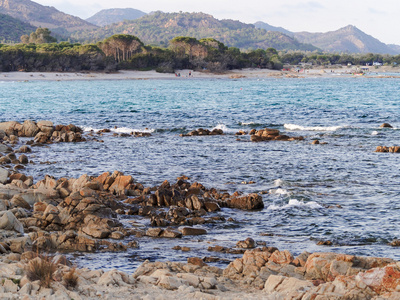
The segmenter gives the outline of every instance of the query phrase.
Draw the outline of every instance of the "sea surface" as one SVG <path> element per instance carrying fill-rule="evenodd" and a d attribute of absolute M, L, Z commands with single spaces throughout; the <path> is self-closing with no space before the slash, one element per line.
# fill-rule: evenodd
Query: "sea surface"
<path fill-rule="evenodd" d="M 186 78 L 174 80 L 89 81 L 56 82 L 0 82 L 0 121 L 50 120 L 57 124 L 76 124 L 87 131 L 107 128 L 119 133 L 135 131 L 150 132 L 152 136 L 138 138 L 107 135 L 102 137 L 104 143 L 92 141 L 74 144 L 54 144 L 47 147 L 35 147 L 32 156 L 36 164 L 27 166 L 26 173 L 40 181 L 46 173 L 55 177 L 78 177 L 85 173 L 96 176 L 104 172 L 118 170 L 130 175 L 146 186 L 160 185 L 164 180 L 175 182 L 178 176 L 185 175 L 209 188 L 213 187 L 230 192 L 261 193 L 265 206 L 264 210 L 247 212 L 225 208 L 218 214 L 236 221 L 206 225 L 209 234 L 201 237 L 185 237 L 179 240 L 138 238 L 140 248 L 121 253 L 76 254 L 71 256 L 79 266 L 108 269 L 115 268 L 131 272 L 146 259 L 184 261 L 191 256 L 218 256 L 228 261 L 215 263 L 222 267 L 229 261 L 239 256 L 209 252 L 207 248 L 213 245 L 234 246 L 237 241 L 250 237 L 267 245 L 290 250 L 295 256 L 302 252 L 331 251 L 359 255 L 388 257 L 400 260 L 400 250 L 389 245 L 391 241 L 400 237 L 400 154 L 373 152 L 380 145 L 391 146 L 400 144 L 400 79 L 348 78 L 268 79 L 263 80 L 193 79 Z M 235 133 L 240 130 L 262 129 L 267 127 L 277 129 L 291 136 L 304 136 L 306 140 L 289 142 L 280 141 L 253 143 L 248 136 L 236 137 Z M 178 135 L 199 128 L 221 128 L 225 136 L 182 137 Z M 141 226 L 149 226 L 149 220 L 133 216 L 123 220 L 127 225 L 132 218 Z M 171 249 L 175 245 L 192 247 L 192 252 L 175 251 Z M 317 241 L 331 241 L 333 246 L 318 246 Z M 394 128 L 378 128 L 384 122 L 392 124 Z M 310 145 L 315 138 L 327 144 Z M 56 162 L 42 165 L 38 162 Z"/>

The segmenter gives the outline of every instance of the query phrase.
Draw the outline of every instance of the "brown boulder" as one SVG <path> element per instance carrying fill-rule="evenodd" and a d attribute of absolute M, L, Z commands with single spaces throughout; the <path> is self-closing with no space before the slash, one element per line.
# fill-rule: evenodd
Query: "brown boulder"
<path fill-rule="evenodd" d="M 37 121 L 37 126 L 40 130 L 40 131 L 44 133 L 48 136 L 50 137 L 54 131 L 54 126 L 52 122 L 50 121 L 39 121 L 38 123 Z"/>
<path fill-rule="evenodd" d="M 39 131 L 40 130 L 36 123 L 30 120 L 26 120 L 22 125 L 22 127 L 20 131 L 19 132 L 19 136 L 26 137 L 35 137 Z"/>
<path fill-rule="evenodd" d="M 206 262 L 205 264 L 204 262 L 201 258 L 197 257 L 189 257 L 187 260 L 188 263 L 191 264 L 202 267 L 205 266 L 207 266 Z"/>
<path fill-rule="evenodd" d="M 209 212 L 221 211 L 220 210 L 220 205 L 219 207 L 218 203 L 214 202 L 206 202 L 204 203 L 205 209 Z"/>
<path fill-rule="evenodd" d="M 251 249 L 255 248 L 255 241 L 251 238 L 247 238 L 246 240 L 237 242 L 236 247 L 246 249 Z"/>
<path fill-rule="evenodd" d="M 388 123 L 382 123 L 384 124 L 380 125 L 380 128 L 393 128 L 393 126 Z"/>
<path fill-rule="evenodd" d="M 125 176 L 121 175 L 116 177 L 112 185 L 110 186 L 109 191 L 114 194 L 119 195 L 125 194 L 127 186 L 133 182 L 133 180 L 132 176 Z"/>
<path fill-rule="evenodd" d="M 47 143 L 49 141 L 49 137 L 44 133 L 42 132 L 40 132 L 35 136 L 34 141 L 37 143 L 42 143 L 40 144 Z"/>
<path fill-rule="evenodd" d="M 21 153 L 28 153 L 32 152 L 31 148 L 27 147 L 29 146 L 23 145 L 25 146 L 21 146 L 19 150 Z"/>
<path fill-rule="evenodd" d="M 161 237 L 168 238 L 181 238 L 182 236 L 182 234 L 178 231 L 168 228 L 162 231 L 164 232 L 161 233 Z"/>
<path fill-rule="evenodd" d="M 240 197 L 234 197 L 227 200 L 227 203 L 228 207 L 233 208 L 248 210 L 260 209 L 264 208 L 264 204 L 260 195 L 254 193 L 246 196 Z"/>

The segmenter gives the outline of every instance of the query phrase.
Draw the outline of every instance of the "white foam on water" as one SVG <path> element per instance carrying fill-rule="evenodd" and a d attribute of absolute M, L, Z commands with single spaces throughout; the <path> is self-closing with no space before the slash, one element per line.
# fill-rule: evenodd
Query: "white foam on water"
<path fill-rule="evenodd" d="M 156 130 L 154 129 L 147 129 L 149 128 L 143 129 L 137 129 L 125 127 L 121 127 L 117 128 L 110 128 L 111 133 L 112 132 L 119 133 L 126 133 L 137 132 L 148 133 L 152 133 Z M 98 129 L 88 126 L 87 127 L 83 127 L 83 130 L 86 132 L 94 131 L 95 133 L 103 129 Z"/>
<path fill-rule="evenodd" d="M 143 129 L 136 129 L 125 127 L 118 127 L 120 128 L 112 129 L 111 130 L 112 132 L 121 133 L 141 132 L 144 133 L 152 133 L 156 130 L 155 129 L 151 129 L 147 128 Z"/>
<path fill-rule="evenodd" d="M 88 126 L 83 126 L 82 128 L 84 132 L 89 132 L 93 131 L 96 132 L 100 130 L 101 129 L 96 129 L 92 127 Z"/>
<path fill-rule="evenodd" d="M 328 127 L 320 126 L 304 126 L 293 124 L 284 124 L 284 128 L 291 131 L 335 131 L 344 128 L 349 127 L 347 126 L 326 126 Z"/>
<path fill-rule="evenodd" d="M 271 194 L 280 195 L 286 195 L 290 193 L 285 189 L 279 188 L 276 189 L 273 189 L 269 190 L 270 195 Z"/>
<path fill-rule="evenodd" d="M 229 128 L 224 124 L 218 124 L 218 125 L 211 129 L 211 130 L 218 129 L 222 130 L 225 133 L 229 133 L 234 134 L 239 130 L 235 129 L 231 129 Z"/>
<path fill-rule="evenodd" d="M 266 209 L 269 210 L 281 210 L 293 208 L 300 208 L 319 209 L 324 207 L 318 204 L 318 203 L 314 201 L 305 203 L 306 202 L 299 201 L 295 199 L 290 199 L 288 203 L 288 204 L 282 206 L 276 205 L 271 205 Z"/>
<path fill-rule="evenodd" d="M 373 136 L 379 135 L 379 132 L 378 131 L 374 131 L 370 134 Z"/>
<path fill-rule="evenodd" d="M 239 123 L 243 126 L 252 125 L 256 123 L 254 122 L 241 122 Z"/>
<path fill-rule="evenodd" d="M 277 179 L 275 180 L 274 181 L 274 186 L 277 186 L 278 187 L 283 185 L 284 183 L 285 182 L 281 179 Z"/>

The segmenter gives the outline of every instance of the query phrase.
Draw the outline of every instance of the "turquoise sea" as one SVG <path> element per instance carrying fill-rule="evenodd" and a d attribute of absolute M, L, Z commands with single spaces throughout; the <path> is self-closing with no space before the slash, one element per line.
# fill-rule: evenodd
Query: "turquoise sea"
<path fill-rule="evenodd" d="M 83 174 L 98 175 L 104 172 L 118 170 L 131 175 L 146 186 L 160 185 L 164 180 L 174 181 L 183 174 L 207 186 L 229 191 L 255 192 L 262 193 L 265 209 L 252 212 L 225 209 L 219 214 L 236 221 L 206 225 L 209 234 L 199 240 L 188 237 L 178 240 L 151 239 L 139 238 L 140 249 L 131 249 L 126 253 L 107 253 L 75 256 L 77 264 L 105 268 L 119 268 L 127 271 L 139 265 L 144 259 L 185 261 L 187 256 L 216 256 L 232 260 L 236 256 L 207 252 L 209 245 L 234 246 L 237 241 L 250 237 L 267 245 L 290 250 L 295 256 L 302 252 L 329 251 L 400 259 L 400 251 L 387 244 L 400 237 L 400 154 L 373 152 L 380 145 L 391 146 L 400 144 L 400 79 L 346 78 L 270 79 L 262 80 L 192 79 L 163 80 L 38 82 L 0 82 L 0 121 L 50 120 L 57 124 L 74 124 L 82 127 L 88 132 L 107 128 L 119 133 L 138 131 L 150 132 L 153 136 L 138 138 L 107 135 L 102 137 L 104 143 L 92 141 L 74 144 L 54 144 L 47 147 L 34 148 L 33 159 L 37 163 L 28 167 L 25 172 L 39 180 L 47 174 L 57 177 L 77 177 Z M 240 130 L 262 129 L 266 127 L 278 129 L 285 134 L 305 137 L 305 141 L 251 143 L 249 136 L 234 136 Z M 226 133 L 222 136 L 188 137 L 178 136 L 198 128 L 221 128 Z M 175 245 L 188 246 L 193 249 L 189 254 L 170 250 Z M 317 241 L 332 241 L 333 246 L 317 246 Z M 323 145 L 310 145 L 314 138 L 327 143 Z M 378 128 L 384 122 L 391 124 L 394 128 Z M 136 219 L 140 223 L 148 226 L 150 220 Z M 256 184 L 242 184 L 251 180 Z M 39 164 L 46 161 L 56 164 Z"/>

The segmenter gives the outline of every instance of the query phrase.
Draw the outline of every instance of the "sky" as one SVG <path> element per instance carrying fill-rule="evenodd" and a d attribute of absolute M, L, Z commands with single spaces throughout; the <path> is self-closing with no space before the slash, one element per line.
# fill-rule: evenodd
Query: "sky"
<path fill-rule="evenodd" d="M 262 21 L 271 25 L 284 28 L 296 32 L 300 31 L 321 32 L 333 31 L 348 25 L 353 25 L 368 34 L 387 44 L 400 44 L 400 35 L 397 31 L 400 27 L 400 19 L 398 15 L 400 8 L 400 0 L 334 0 L 281 0 L 277 1 L 265 0 L 155 0 L 138 1 L 114 0 L 32 0 L 43 5 L 52 6 L 64 12 L 86 19 L 102 9 L 115 8 L 134 8 L 148 13 L 159 10 L 165 12 L 202 12 L 210 14 L 219 19 L 229 19 L 238 20 L 245 23 L 254 23 L 258 21 Z"/>

